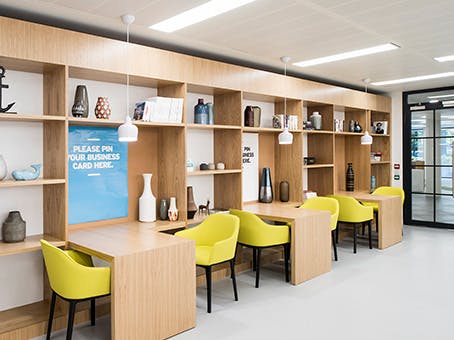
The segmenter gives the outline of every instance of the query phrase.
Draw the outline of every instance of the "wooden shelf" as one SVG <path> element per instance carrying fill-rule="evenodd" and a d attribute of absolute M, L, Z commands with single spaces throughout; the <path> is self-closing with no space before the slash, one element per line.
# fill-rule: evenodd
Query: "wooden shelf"
<path fill-rule="evenodd" d="M 303 133 L 306 134 L 331 134 L 332 136 L 333 132 L 334 131 L 320 130 L 303 130 Z"/>
<path fill-rule="evenodd" d="M 101 119 L 82 118 L 76 117 L 68 117 L 68 119 L 69 125 L 86 126 L 84 125 L 97 126 L 118 126 L 124 123 L 124 121 L 117 120 Z"/>
<path fill-rule="evenodd" d="M 243 132 L 254 132 L 261 133 L 259 132 L 270 133 L 280 133 L 284 130 L 282 129 L 276 128 L 272 128 L 254 127 L 243 127 Z M 300 133 L 304 131 L 300 130 L 289 130 L 289 132 L 294 133 Z"/>
<path fill-rule="evenodd" d="M 0 188 L 5 187 L 14 187 L 33 186 L 46 185 L 63 184 L 66 182 L 65 179 L 36 179 L 38 180 L 20 181 L 10 180 L 0 181 Z"/>
<path fill-rule="evenodd" d="M 357 136 L 361 136 L 365 133 L 363 132 L 358 133 L 356 132 L 334 132 L 335 135 L 346 135 Z"/>
<path fill-rule="evenodd" d="M 388 134 L 369 134 L 373 137 L 390 137 L 390 135 Z"/>
<path fill-rule="evenodd" d="M 172 222 L 168 220 L 158 220 L 154 222 L 139 222 L 142 227 L 148 228 L 154 231 L 159 231 L 157 232 L 171 230 L 180 228 L 184 228 L 186 223 L 183 221 L 178 221 Z"/>
<path fill-rule="evenodd" d="M 187 172 L 187 176 L 196 176 L 215 175 L 220 175 L 229 174 L 240 173 L 243 171 L 240 169 L 231 169 L 227 170 L 209 170 L 197 171 Z"/>
<path fill-rule="evenodd" d="M 389 164 L 392 162 L 388 161 L 371 161 L 371 165 L 385 164 Z"/>
<path fill-rule="evenodd" d="M 0 116 L 0 120 L 4 121 L 33 122 L 54 121 L 65 121 L 66 117 L 65 116 L 43 115 L 21 114 L 11 114 L 1 113 Z"/>
<path fill-rule="evenodd" d="M 334 166 L 334 164 L 314 164 L 312 165 L 304 165 L 303 167 L 304 169 L 308 169 L 325 168 L 333 168 Z"/>
<path fill-rule="evenodd" d="M 41 248 L 40 244 L 40 240 L 44 239 L 54 245 L 59 247 L 65 245 L 65 241 L 62 241 L 50 236 L 46 235 L 38 234 L 40 235 L 27 236 L 23 242 L 12 243 L 8 243 L 0 242 L 0 256 L 18 254 L 30 252 L 38 250 Z"/>
<path fill-rule="evenodd" d="M 183 128 L 185 126 L 183 123 L 167 122 L 151 122 L 137 121 L 133 121 L 133 125 L 134 124 L 140 127 L 179 127 Z"/>
<path fill-rule="evenodd" d="M 190 123 L 192 124 L 186 124 L 187 128 L 192 129 L 204 129 L 208 130 L 213 129 L 223 129 L 236 130 L 240 130 L 241 128 L 241 126 L 229 125 L 222 125 L 216 124 L 218 125 L 200 124 L 194 124 Z"/>

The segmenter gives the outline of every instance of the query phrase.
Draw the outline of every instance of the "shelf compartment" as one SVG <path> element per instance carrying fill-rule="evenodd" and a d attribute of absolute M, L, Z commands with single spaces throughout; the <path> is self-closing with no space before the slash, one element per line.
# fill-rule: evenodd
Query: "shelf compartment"
<path fill-rule="evenodd" d="M 35 180 L 23 181 L 8 180 L 4 181 L 0 181 L 0 188 L 16 187 L 31 186 L 48 185 L 63 184 L 66 182 L 65 179 L 39 179 Z"/>
<path fill-rule="evenodd" d="M 58 247 L 65 246 L 65 241 L 60 240 L 51 236 L 39 234 L 37 235 L 27 236 L 23 242 L 11 243 L 0 243 L 0 256 L 10 255 L 17 254 L 25 253 L 35 251 L 41 249 L 40 240 L 43 239 Z"/>
<path fill-rule="evenodd" d="M 124 123 L 124 121 L 117 120 L 99 119 L 82 118 L 76 117 L 68 117 L 68 119 L 69 125 L 86 126 L 88 125 L 93 126 L 118 126 Z"/>
<path fill-rule="evenodd" d="M 207 170 L 197 171 L 187 172 L 187 176 L 197 176 L 214 175 L 218 175 L 231 174 L 240 173 L 243 171 L 240 169 L 230 169 L 226 170 Z"/>
<path fill-rule="evenodd" d="M 237 130 L 241 129 L 241 126 L 229 125 L 222 125 L 216 124 L 212 125 L 206 124 L 194 124 L 190 123 L 192 124 L 186 124 L 187 128 L 192 129 L 215 130 L 213 129 L 226 129 L 233 130 L 237 129 Z"/>
<path fill-rule="evenodd" d="M 333 168 L 334 166 L 334 164 L 315 164 L 313 165 L 304 165 L 303 168 L 305 169 L 309 169 L 326 168 Z"/>
<path fill-rule="evenodd" d="M 61 116 L 47 115 L 43 115 L 21 114 L 9 114 L 3 113 L 1 114 L 0 115 L 0 120 L 3 121 L 7 121 L 28 122 L 33 122 L 54 121 L 65 121 L 67 117 Z"/>

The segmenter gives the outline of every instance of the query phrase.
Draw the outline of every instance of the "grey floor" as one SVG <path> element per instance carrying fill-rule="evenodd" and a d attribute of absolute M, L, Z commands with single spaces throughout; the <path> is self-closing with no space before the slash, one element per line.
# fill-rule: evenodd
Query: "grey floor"
<path fill-rule="evenodd" d="M 175 339 L 300 339 L 315 340 L 319 339 L 378 340 L 454 340 L 454 331 L 452 325 L 454 311 L 454 231 L 405 226 L 404 242 L 383 251 L 375 249 L 369 250 L 363 241 L 354 256 L 350 242 L 344 241 L 339 244 L 339 262 L 333 262 L 332 271 L 298 286 L 292 286 L 284 282 L 281 267 L 273 265 L 264 268 L 260 288 L 253 288 L 254 278 L 252 273 L 243 273 L 238 276 L 239 302 L 234 302 L 230 280 L 226 279 L 213 285 L 213 311 L 210 315 L 205 312 L 205 298 L 206 290 L 202 287 L 197 289 L 197 328 L 178 335 Z M 96 327 L 83 325 L 76 328 L 74 339 L 110 339 L 109 318 L 105 317 L 97 321 Z M 53 334 L 53 339 L 64 339 L 64 330 Z"/>

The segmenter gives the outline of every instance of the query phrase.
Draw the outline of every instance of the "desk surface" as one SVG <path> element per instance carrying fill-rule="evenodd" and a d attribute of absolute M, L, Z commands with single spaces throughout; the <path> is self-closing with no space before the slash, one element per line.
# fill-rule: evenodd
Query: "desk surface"
<path fill-rule="evenodd" d="M 375 203 L 396 199 L 396 196 L 399 200 L 401 200 L 400 196 L 381 195 L 368 193 L 369 192 L 355 191 L 351 192 L 347 191 L 338 191 L 337 190 L 336 195 L 340 195 L 349 196 L 356 198 L 356 199 L 371 202 L 377 202 Z"/>
<path fill-rule="evenodd" d="M 281 221 L 288 221 L 294 219 L 312 217 L 316 217 L 322 215 L 330 215 L 329 211 L 325 211 L 306 209 L 300 209 L 295 207 L 299 205 L 296 203 L 282 203 L 278 202 L 269 204 L 267 203 L 259 203 L 255 202 L 253 203 L 248 203 L 244 205 L 243 210 L 259 215 L 264 218 Z"/>
<path fill-rule="evenodd" d="M 164 224 L 132 222 L 120 224 L 110 225 L 76 230 L 69 233 L 69 246 L 73 248 L 93 254 L 105 260 L 110 261 L 115 257 L 163 248 L 187 242 L 187 240 L 163 233 L 157 232 L 158 231 L 167 229 Z M 185 222 L 167 224 L 173 228 L 183 227 Z"/>

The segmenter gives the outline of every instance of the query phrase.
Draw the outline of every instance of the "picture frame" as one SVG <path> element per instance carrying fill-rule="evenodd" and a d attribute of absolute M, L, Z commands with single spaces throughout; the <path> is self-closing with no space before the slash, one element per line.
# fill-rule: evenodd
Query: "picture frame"
<path fill-rule="evenodd" d="M 388 122 L 386 121 L 376 121 L 372 122 L 372 127 L 371 129 L 373 134 L 384 134 L 384 135 L 388 134 Z"/>

